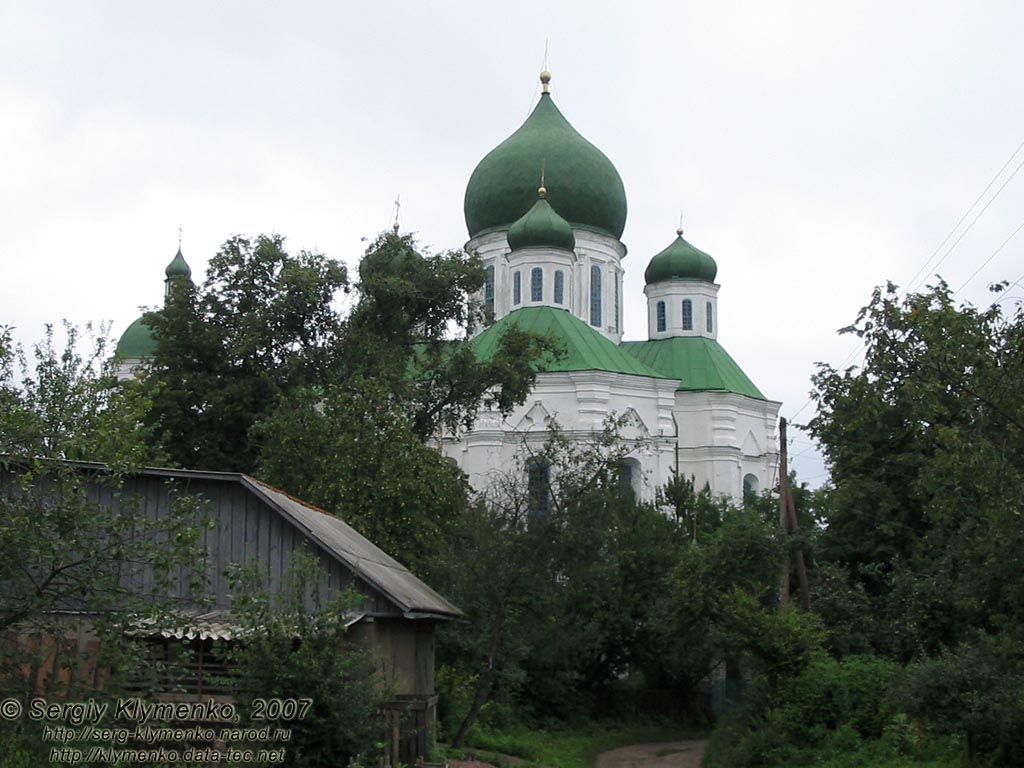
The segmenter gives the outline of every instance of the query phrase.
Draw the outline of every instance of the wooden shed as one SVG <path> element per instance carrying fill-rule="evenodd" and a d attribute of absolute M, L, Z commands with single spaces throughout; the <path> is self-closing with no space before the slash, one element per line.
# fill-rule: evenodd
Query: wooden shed
<path fill-rule="evenodd" d="M 248 476 L 234 473 L 148 468 L 130 476 L 116 489 L 101 481 L 107 470 L 103 465 L 77 461 L 74 465 L 89 479 L 88 491 L 94 502 L 115 509 L 125 505 L 155 521 L 168 514 L 175 496 L 199 497 L 211 524 L 202 531 L 199 546 L 207 553 L 205 605 L 196 604 L 186 585 L 187 573 L 170 586 L 170 596 L 182 599 L 182 611 L 194 613 L 195 623 L 189 638 L 201 646 L 231 638 L 231 589 L 226 573 L 232 564 L 256 564 L 271 595 L 282 587 L 298 550 L 313 554 L 318 564 L 317 590 L 323 603 L 350 587 L 362 595 L 362 601 L 346 618 L 354 640 L 370 651 L 387 687 L 395 693 L 395 700 L 389 705 L 392 760 L 411 764 L 426 753 L 436 713 L 434 678 L 435 623 L 462 617 L 460 610 L 341 519 Z M 139 591 L 152 591 L 152 573 L 144 568 L 132 574 Z M 5 484 L 18 469 L 0 463 L 0 480 Z M 204 695 L 203 681 L 196 677 L 194 694 Z"/>

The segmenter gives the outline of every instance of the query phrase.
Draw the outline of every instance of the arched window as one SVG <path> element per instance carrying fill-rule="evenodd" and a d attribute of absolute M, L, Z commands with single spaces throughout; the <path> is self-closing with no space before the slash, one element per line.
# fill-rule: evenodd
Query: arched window
<path fill-rule="evenodd" d="M 543 270 L 539 267 L 534 267 L 531 271 L 531 301 L 536 302 L 542 301 L 543 297 Z"/>
<path fill-rule="evenodd" d="M 692 302 L 689 298 L 682 301 L 682 330 L 693 330 L 693 315 Z"/>
<path fill-rule="evenodd" d="M 529 461 L 527 468 L 528 511 L 532 514 L 545 514 L 549 511 L 550 495 L 550 468 L 545 460 L 534 458 Z"/>
<path fill-rule="evenodd" d="M 601 270 L 598 265 L 591 266 L 590 291 L 590 324 L 599 328 L 602 324 L 602 285 Z"/>
<path fill-rule="evenodd" d="M 494 311 L 494 266 L 491 265 L 486 268 L 486 275 L 484 289 L 484 303 L 485 309 L 489 314 L 493 315 Z"/>
<path fill-rule="evenodd" d="M 517 270 L 513 276 L 513 304 L 517 305 L 521 303 L 521 273 Z"/>
<path fill-rule="evenodd" d="M 713 307 L 712 302 L 708 301 L 706 304 L 706 328 L 708 333 L 713 333 Z"/>
<path fill-rule="evenodd" d="M 564 272 L 561 270 L 557 270 L 554 274 L 554 303 L 562 305 L 564 302 Z"/>
<path fill-rule="evenodd" d="M 659 301 L 656 306 L 656 314 L 657 332 L 663 332 L 666 330 L 666 307 L 664 301 Z"/>
<path fill-rule="evenodd" d="M 746 474 L 743 479 L 743 497 L 744 507 L 748 506 L 752 503 L 759 492 L 759 482 L 757 477 L 753 474 Z"/>
<path fill-rule="evenodd" d="M 614 468 L 616 475 L 616 479 L 619 491 L 622 498 L 636 499 L 638 486 L 641 475 L 639 462 L 636 459 L 628 458 L 617 462 Z"/>
<path fill-rule="evenodd" d="M 614 293 L 614 323 L 615 333 L 620 333 L 620 311 L 619 288 L 619 282 L 618 275 L 613 273 Z"/>

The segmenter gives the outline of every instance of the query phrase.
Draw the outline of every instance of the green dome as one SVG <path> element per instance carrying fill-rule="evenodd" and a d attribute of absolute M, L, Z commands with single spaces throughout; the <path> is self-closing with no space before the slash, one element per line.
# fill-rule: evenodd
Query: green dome
<path fill-rule="evenodd" d="M 139 359 L 151 357 L 155 353 L 156 347 L 156 341 L 149 326 L 145 324 L 144 320 L 141 316 L 131 324 L 121 336 L 116 347 L 115 353 L 123 359 Z"/>
<path fill-rule="evenodd" d="M 414 241 L 410 235 L 399 236 L 396 228 L 394 233 L 388 232 L 380 235 L 366 251 L 359 264 L 359 275 L 363 282 L 378 280 L 399 278 L 417 280 L 426 264 L 423 257 L 413 248 Z"/>
<path fill-rule="evenodd" d="M 168 265 L 165 270 L 165 274 L 168 279 L 176 277 L 183 277 L 187 279 L 191 278 L 191 270 L 184 258 L 179 247 L 174 259 Z"/>
<path fill-rule="evenodd" d="M 535 199 L 537 186 L 543 172 L 547 180 L 548 199 L 572 225 L 594 229 L 620 239 L 625 225 L 627 206 L 623 183 L 615 167 L 603 153 L 579 134 L 566 120 L 547 93 L 543 93 L 537 106 L 521 127 L 480 161 L 469 180 L 465 194 L 464 211 L 470 238 L 492 229 L 507 227 L 529 210 Z"/>
<path fill-rule="evenodd" d="M 545 198 L 543 191 L 540 197 L 529 211 L 511 225 L 508 231 L 508 244 L 513 251 L 531 247 L 548 247 L 571 251 L 575 248 L 575 238 L 569 223 L 557 213 Z"/>
<path fill-rule="evenodd" d="M 717 264 L 711 256 L 696 248 L 685 240 L 680 229 L 674 242 L 652 258 L 645 272 L 645 283 L 650 284 L 675 279 L 696 280 L 713 283 L 717 274 Z"/>

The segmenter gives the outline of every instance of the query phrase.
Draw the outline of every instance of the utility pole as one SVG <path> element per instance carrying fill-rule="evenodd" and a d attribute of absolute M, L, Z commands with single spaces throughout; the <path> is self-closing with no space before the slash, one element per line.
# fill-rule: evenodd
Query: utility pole
<path fill-rule="evenodd" d="M 794 501 L 788 475 L 788 456 L 786 431 L 787 423 L 786 418 L 780 418 L 780 524 L 788 536 L 798 532 L 798 527 Z M 804 610 L 810 610 L 810 597 L 805 562 L 801 544 L 798 539 L 795 548 L 795 556 L 800 593 L 801 605 Z M 781 604 L 785 605 L 789 602 L 790 585 L 789 581 L 790 567 L 789 555 L 787 554 L 782 580 Z"/>

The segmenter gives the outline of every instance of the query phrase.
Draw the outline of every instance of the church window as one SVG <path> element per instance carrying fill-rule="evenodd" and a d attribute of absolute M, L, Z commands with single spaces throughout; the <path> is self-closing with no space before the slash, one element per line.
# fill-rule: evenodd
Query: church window
<path fill-rule="evenodd" d="M 618 276 L 613 274 L 614 292 L 614 323 L 615 333 L 620 333 L 620 311 L 619 288 L 619 283 Z"/>
<path fill-rule="evenodd" d="M 543 300 L 543 270 L 539 267 L 534 267 L 531 271 L 531 301 L 538 302 Z"/>
<path fill-rule="evenodd" d="M 521 303 L 521 273 L 517 270 L 513 276 L 513 304 L 517 305 Z"/>
<path fill-rule="evenodd" d="M 534 458 L 529 461 L 527 468 L 528 511 L 535 515 L 543 515 L 548 513 L 550 496 L 550 466 L 542 459 Z"/>
<path fill-rule="evenodd" d="M 688 299 L 684 299 L 682 302 L 682 330 L 693 330 L 693 314 L 692 301 Z"/>
<path fill-rule="evenodd" d="M 746 474 L 743 479 L 743 500 L 745 508 L 751 506 L 759 491 L 759 482 L 757 477 L 753 474 Z"/>
<path fill-rule="evenodd" d="M 557 304 L 564 304 L 564 272 L 561 270 L 557 270 L 554 275 L 554 302 Z"/>
<path fill-rule="evenodd" d="M 706 304 L 706 328 L 708 333 L 713 333 L 713 307 L 712 302 L 708 301 Z"/>
<path fill-rule="evenodd" d="M 615 464 L 613 468 L 615 475 L 615 479 L 621 498 L 626 499 L 635 499 L 637 494 L 637 481 L 641 475 L 639 464 L 635 459 L 623 459 Z"/>
<path fill-rule="evenodd" d="M 656 306 L 656 314 L 657 332 L 663 332 L 666 330 L 666 309 L 664 301 L 659 301 Z"/>
<path fill-rule="evenodd" d="M 602 298 L 601 293 L 602 287 L 601 268 L 597 265 L 591 266 L 590 293 L 590 324 L 596 327 L 600 327 L 602 323 Z"/>
<path fill-rule="evenodd" d="M 493 315 L 494 311 L 494 266 L 491 265 L 486 268 L 486 275 L 484 289 L 484 303 L 485 309 L 489 314 Z"/>

